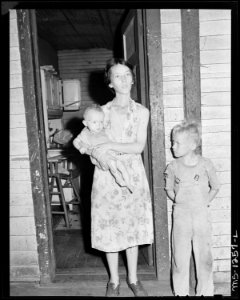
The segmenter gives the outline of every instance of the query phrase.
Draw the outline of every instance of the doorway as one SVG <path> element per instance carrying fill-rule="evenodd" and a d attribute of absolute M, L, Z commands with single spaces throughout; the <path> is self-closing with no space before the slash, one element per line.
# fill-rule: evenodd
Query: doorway
<path fill-rule="evenodd" d="M 76 10 L 43 10 L 36 10 L 36 18 L 38 37 L 38 49 L 40 65 L 52 65 L 61 78 L 61 66 L 59 63 L 59 51 L 64 51 L 69 44 L 69 51 L 73 51 L 77 47 L 83 47 L 83 52 L 88 50 L 87 42 L 98 47 L 102 45 L 112 52 L 114 56 L 122 57 L 124 55 L 122 46 L 119 41 L 122 41 L 122 28 L 124 20 L 128 20 L 129 11 L 121 10 L 114 32 L 112 24 L 114 18 L 111 13 L 116 16 L 116 10 L 93 10 L 89 11 L 89 20 L 88 25 L 80 24 L 81 17 L 76 15 Z M 60 217 L 52 217 L 54 250 L 56 263 L 56 275 L 55 280 L 62 280 L 63 277 L 73 275 L 79 278 L 102 279 L 107 280 L 108 277 L 105 257 L 102 252 L 92 249 L 90 243 L 90 196 L 93 168 L 88 158 L 82 157 L 75 151 L 73 162 L 76 167 L 80 169 L 80 193 L 83 204 L 84 211 L 74 210 L 70 213 L 71 229 L 66 229 L 64 219 Z M 139 271 L 140 279 L 151 279 L 156 278 L 156 274 L 151 252 L 153 250 L 142 246 L 139 255 Z M 74 136 L 82 129 L 81 124 L 81 117 L 72 111 L 63 113 L 60 118 L 64 121 L 62 125 L 67 126 L 72 132 Z M 91 34 L 87 36 L 80 32 L 90 32 L 90 26 L 95 28 L 98 17 L 108 34 L 105 38 L 102 35 L 103 45 L 97 38 L 95 33 L 94 38 L 90 38 Z M 126 260 L 123 253 L 120 257 L 120 276 L 125 276 L 125 270 Z M 138 88 L 142 86 L 145 81 L 142 77 L 137 76 L 138 80 Z M 70 29 L 77 35 L 77 39 L 69 36 L 66 34 Z M 101 79 L 101 74 L 97 74 L 93 72 L 90 79 L 94 79 L 96 84 L 96 74 Z M 134 64 L 139 75 L 140 70 L 138 66 L 139 62 L 135 59 Z M 147 165 L 149 154 L 145 152 L 143 157 Z M 59 32 L 65 33 L 64 38 L 59 37 Z M 50 120 L 56 120 L 60 117 L 55 118 L 51 116 Z M 95 64 L 99 63 L 96 57 Z M 78 13 L 84 13 L 86 18 L 86 11 Z M 140 98 L 147 102 L 146 98 Z M 75 149 L 67 149 L 71 152 Z M 74 131 L 77 127 L 79 131 Z M 151 172 L 147 172 L 149 177 Z M 90 87 L 91 83 L 86 85 Z M 52 22 L 55 21 L 55 26 Z"/>

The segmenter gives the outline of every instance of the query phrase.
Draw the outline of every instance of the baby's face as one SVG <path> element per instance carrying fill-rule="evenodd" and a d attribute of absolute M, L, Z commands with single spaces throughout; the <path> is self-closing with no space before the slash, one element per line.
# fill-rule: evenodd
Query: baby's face
<path fill-rule="evenodd" d="M 99 133 L 103 128 L 104 114 L 103 112 L 91 111 L 90 111 L 87 116 L 86 120 L 85 121 L 85 126 L 87 126 L 89 130 L 93 133 Z"/>

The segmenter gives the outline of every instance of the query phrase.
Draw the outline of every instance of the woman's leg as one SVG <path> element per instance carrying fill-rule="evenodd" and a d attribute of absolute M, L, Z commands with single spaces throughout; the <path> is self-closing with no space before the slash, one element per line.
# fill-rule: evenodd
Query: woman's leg
<path fill-rule="evenodd" d="M 138 253 L 138 246 L 136 246 L 126 249 L 127 262 L 128 268 L 128 275 L 129 283 L 136 283 L 138 279 L 137 278 L 137 271 Z"/>
<path fill-rule="evenodd" d="M 107 255 L 106 256 L 110 272 L 110 282 L 115 284 L 116 287 L 119 283 L 118 265 L 118 261 L 119 253 L 117 252 L 109 252 L 105 254 Z"/>
<path fill-rule="evenodd" d="M 128 272 L 128 284 L 135 296 L 148 296 L 148 295 L 141 282 L 139 281 L 138 280 L 137 275 L 137 271 L 138 251 L 138 246 L 133 246 L 135 247 L 128 248 L 126 251 L 127 258 Z"/>

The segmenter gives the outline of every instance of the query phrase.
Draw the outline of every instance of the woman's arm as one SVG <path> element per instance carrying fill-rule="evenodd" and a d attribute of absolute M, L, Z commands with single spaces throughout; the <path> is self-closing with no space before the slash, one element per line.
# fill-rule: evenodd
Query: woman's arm
<path fill-rule="evenodd" d="M 131 143 L 119 143 L 111 142 L 107 143 L 97 146 L 97 147 L 100 151 L 105 152 L 109 150 L 125 153 L 130 154 L 141 154 L 144 149 L 146 143 L 147 135 L 147 129 L 149 118 L 149 111 L 146 107 L 141 112 L 139 118 L 138 128 L 137 133 L 137 138 L 135 142 Z"/>

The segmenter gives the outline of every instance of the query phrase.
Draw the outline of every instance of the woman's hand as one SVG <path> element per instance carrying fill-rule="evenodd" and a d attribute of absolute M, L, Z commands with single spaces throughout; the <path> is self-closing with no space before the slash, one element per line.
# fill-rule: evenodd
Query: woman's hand
<path fill-rule="evenodd" d="M 99 151 L 104 154 L 105 153 L 110 150 L 113 150 L 113 144 L 115 144 L 110 142 L 108 143 L 103 143 L 96 146 L 95 148 Z"/>

